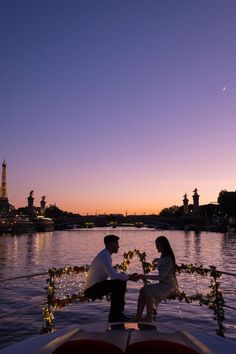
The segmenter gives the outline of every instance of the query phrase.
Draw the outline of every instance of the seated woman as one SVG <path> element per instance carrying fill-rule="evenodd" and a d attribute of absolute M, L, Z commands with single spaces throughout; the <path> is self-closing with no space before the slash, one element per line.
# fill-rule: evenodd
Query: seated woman
<path fill-rule="evenodd" d="M 158 275 L 142 275 L 141 277 L 144 281 L 149 280 L 159 280 L 159 282 L 154 284 L 148 284 L 143 287 L 140 290 L 137 307 L 137 312 L 135 317 L 135 321 L 139 321 L 152 322 L 153 318 L 153 312 L 154 302 L 156 306 L 165 298 L 175 293 L 178 289 L 178 284 L 176 279 L 175 268 L 175 256 L 173 251 L 168 240 L 165 236 L 159 236 L 155 241 L 156 246 L 157 250 L 161 253 L 161 258 L 155 260 L 157 263 Z M 142 316 L 145 306 L 147 311 L 146 317 L 142 320 Z"/>

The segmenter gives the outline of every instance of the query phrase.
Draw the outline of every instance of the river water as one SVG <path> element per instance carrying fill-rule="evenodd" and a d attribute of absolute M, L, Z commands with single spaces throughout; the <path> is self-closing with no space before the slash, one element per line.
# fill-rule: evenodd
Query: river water
<path fill-rule="evenodd" d="M 190 263 L 207 266 L 214 265 L 219 270 L 236 273 L 236 235 L 210 232 L 204 232 L 165 230 L 164 231 L 151 229 L 123 228 L 110 229 L 106 228 L 93 229 L 85 229 L 16 235 L 0 235 L 0 333 L 0 348 L 4 347 L 39 333 L 43 323 L 41 314 L 43 302 L 46 294 L 45 290 L 47 275 L 11 280 L 6 279 L 32 274 L 46 273 L 49 268 L 90 264 L 93 258 L 103 247 L 103 238 L 106 234 L 114 233 L 120 237 L 120 248 L 118 253 L 113 256 L 113 265 L 123 262 L 123 253 L 135 249 L 146 252 L 148 263 L 158 256 L 154 241 L 157 236 L 164 235 L 169 239 L 176 256 L 176 264 Z M 161 327 L 169 323 L 176 325 L 177 329 L 194 328 L 200 329 L 210 333 L 216 333 L 216 323 L 213 319 L 213 313 L 208 308 L 197 303 L 188 304 L 177 301 L 162 302 L 158 307 L 157 324 Z M 94 323 L 106 319 L 109 311 L 109 303 L 105 300 L 86 303 L 79 303 L 67 306 L 55 313 L 56 323 L 56 328 L 63 328 L 67 326 Z M 209 290 L 210 278 L 182 273 L 177 277 L 181 289 L 190 295 L 199 292 L 206 294 Z M 220 281 L 226 305 L 236 308 L 236 284 L 235 277 L 223 274 Z M 139 289 L 143 286 L 140 282 L 128 282 L 128 290 L 126 296 L 126 314 L 133 316 L 135 312 Z M 225 337 L 236 341 L 236 310 L 225 308 Z M 67 278 L 60 281 L 58 285 L 60 297 L 66 292 L 74 293 L 77 289 L 79 283 L 84 279 L 77 276 L 76 280 Z M 141 265 L 137 258 L 130 263 L 129 272 L 142 272 Z"/>

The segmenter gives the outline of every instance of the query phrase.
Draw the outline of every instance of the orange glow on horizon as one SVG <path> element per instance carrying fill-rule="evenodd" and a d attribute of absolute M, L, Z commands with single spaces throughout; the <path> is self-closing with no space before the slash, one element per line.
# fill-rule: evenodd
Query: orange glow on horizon
<path fill-rule="evenodd" d="M 60 209 L 67 212 L 71 212 L 75 214 L 86 215 L 107 215 L 111 214 L 134 215 L 158 215 L 160 211 L 166 208 L 170 207 L 174 205 L 179 206 L 183 205 L 182 200 L 184 198 L 174 199 L 159 200 L 159 203 L 154 203 L 153 200 L 148 204 L 147 201 L 142 204 L 142 200 L 134 202 L 127 203 L 117 202 L 106 202 L 96 203 L 94 200 L 92 204 L 85 200 L 80 204 L 84 205 L 80 207 L 77 202 L 64 199 L 66 200 L 50 201 L 48 197 L 45 202 L 47 202 L 46 207 L 52 205 L 56 205 Z M 200 197 L 200 205 L 207 204 L 213 202 L 217 202 L 218 194 L 215 200 L 207 200 Z M 26 201 L 19 203 L 15 204 L 10 201 L 11 204 L 17 208 L 27 205 Z M 34 202 L 34 206 L 39 206 L 40 198 L 35 198 Z M 192 204 L 192 196 L 188 196 L 189 204 Z"/>

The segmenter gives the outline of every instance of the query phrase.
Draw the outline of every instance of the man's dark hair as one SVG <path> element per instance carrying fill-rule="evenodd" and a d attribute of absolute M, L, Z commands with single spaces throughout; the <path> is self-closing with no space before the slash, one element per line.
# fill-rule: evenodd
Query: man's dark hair
<path fill-rule="evenodd" d="M 111 234 L 104 237 L 104 243 L 106 246 L 111 243 L 119 240 L 119 237 L 115 235 Z"/>

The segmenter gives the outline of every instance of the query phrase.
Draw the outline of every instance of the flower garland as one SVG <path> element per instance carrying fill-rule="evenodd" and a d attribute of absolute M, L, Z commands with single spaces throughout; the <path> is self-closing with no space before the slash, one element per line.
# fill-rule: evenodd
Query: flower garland
<path fill-rule="evenodd" d="M 217 271 L 215 266 L 211 266 L 205 269 L 202 265 L 198 266 L 191 264 L 181 264 L 180 266 L 176 265 L 176 272 L 178 273 L 185 272 L 189 274 L 196 273 L 203 276 L 211 275 L 210 292 L 204 296 L 198 293 L 191 296 L 189 296 L 184 292 L 178 292 L 174 295 L 165 299 L 167 300 L 176 299 L 190 303 L 197 300 L 201 306 L 205 305 L 214 312 L 214 318 L 217 322 L 218 327 L 216 331 L 217 335 L 224 337 L 224 331 L 225 329 L 223 323 L 225 318 L 224 315 L 224 299 L 221 291 L 219 291 L 220 283 L 218 280 L 221 276 L 221 272 Z M 48 286 L 45 288 L 47 292 L 46 300 L 43 309 L 43 313 L 44 325 L 41 330 L 41 333 L 50 332 L 55 329 L 55 322 L 54 311 L 63 307 L 70 303 L 88 301 L 90 300 L 84 296 L 82 292 L 75 294 L 67 295 L 65 299 L 59 299 L 55 297 L 56 291 L 56 279 L 61 277 L 63 275 L 69 275 L 87 272 L 89 268 L 89 265 L 64 267 L 56 269 L 55 267 L 48 270 L 49 276 L 47 280 Z M 133 251 L 129 251 L 123 255 L 123 261 L 121 264 L 117 264 L 114 268 L 119 271 L 127 271 L 131 261 L 135 257 L 137 257 L 141 263 L 144 274 L 146 274 L 156 269 L 155 264 L 146 262 L 146 253 L 135 249 Z"/>

